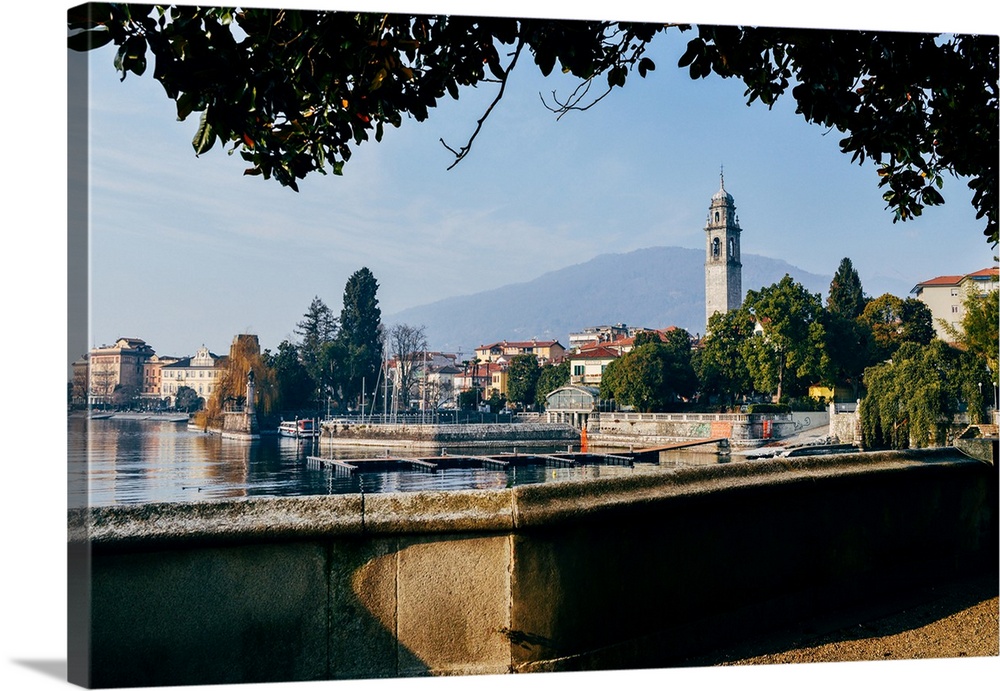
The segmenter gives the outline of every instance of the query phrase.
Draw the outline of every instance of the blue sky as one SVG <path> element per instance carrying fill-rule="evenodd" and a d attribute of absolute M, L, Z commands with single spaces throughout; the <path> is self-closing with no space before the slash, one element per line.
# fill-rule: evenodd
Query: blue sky
<path fill-rule="evenodd" d="M 460 147 L 494 94 L 492 85 L 464 92 L 458 102 L 445 98 L 426 122 L 404 121 L 400 129 L 389 129 L 382 143 L 358 146 L 342 177 L 310 175 L 297 194 L 271 181 L 241 175 L 245 162 L 218 146 L 198 159 L 189 145 L 198 120 L 177 122 L 172 105 L 149 75 L 118 80 L 110 47 L 91 55 L 91 341 L 97 345 L 125 335 L 143 338 L 162 354 L 188 355 L 202 344 L 224 353 L 235 333 L 258 333 L 265 348 L 294 337 L 294 326 L 316 294 L 339 313 L 344 284 L 354 270 L 367 265 L 379 281 L 383 313 L 525 280 L 602 254 L 662 245 L 701 248 L 709 198 L 718 188 L 721 165 L 744 229 L 742 251 L 780 258 L 813 273 L 832 274 L 843 256 L 851 257 L 866 285 L 882 286 L 889 278 L 910 285 L 935 275 L 973 271 L 990 264 L 993 253 L 981 237 L 964 183 L 951 180 L 944 190 L 948 203 L 914 223 L 893 224 L 878 191 L 874 166 L 854 164 L 836 148 L 841 134 L 804 123 L 786 99 L 770 111 L 759 103 L 747 107 L 740 83 L 715 77 L 695 82 L 675 65 L 688 37 L 675 32 L 656 41 L 650 55 L 658 66 L 645 80 L 637 77 L 590 110 L 555 120 L 539 96 L 567 95 L 577 83 L 570 78 L 545 78 L 525 59 L 465 161 L 449 172 L 450 155 L 438 140 Z"/>

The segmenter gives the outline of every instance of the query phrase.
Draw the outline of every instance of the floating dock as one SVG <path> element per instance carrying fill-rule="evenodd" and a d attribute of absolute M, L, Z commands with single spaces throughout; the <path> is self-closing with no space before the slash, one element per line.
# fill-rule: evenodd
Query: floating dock
<path fill-rule="evenodd" d="M 307 463 L 310 468 L 331 468 L 339 474 L 353 474 L 358 472 L 409 471 L 435 472 L 439 469 L 456 468 L 479 468 L 505 470 L 510 467 L 541 465 L 549 467 L 577 467 L 585 465 L 608 465 L 631 466 L 638 462 L 646 462 L 645 459 L 630 455 L 577 452 L 534 454 L 514 452 L 491 455 L 451 455 L 446 453 L 439 456 L 425 457 L 407 457 L 391 456 L 367 458 L 338 459 L 308 456 Z"/>

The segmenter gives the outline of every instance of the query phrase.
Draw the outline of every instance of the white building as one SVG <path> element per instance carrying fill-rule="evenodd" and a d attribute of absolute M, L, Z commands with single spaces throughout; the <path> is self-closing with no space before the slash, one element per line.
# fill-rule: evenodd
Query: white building
<path fill-rule="evenodd" d="M 207 401 L 222 375 L 226 358 L 214 354 L 203 345 L 196 353 L 194 357 L 183 358 L 171 364 L 164 365 L 161 369 L 161 392 L 162 396 L 169 399 L 169 405 L 175 405 L 177 392 L 180 388 L 185 386 L 194 390 L 199 396 Z"/>
<path fill-rule="evenodd" d="M 964 301 L 970 293 L 982 295 L 998 288 L 998 267 L 983 269 L 970 274 L 939 276 L 916 284 L 910 292 L 927 305 L 931 312 L 936 335 L 943 340 L 952 342 L 953 338 L 944 327 L 944 323 L 956 330 L 960 330 L 964 312 Z"/>

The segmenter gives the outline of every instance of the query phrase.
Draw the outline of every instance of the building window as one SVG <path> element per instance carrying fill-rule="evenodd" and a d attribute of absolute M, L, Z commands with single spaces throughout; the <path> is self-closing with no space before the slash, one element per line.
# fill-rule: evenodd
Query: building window
<path fill-rule="evenodd" d="M 954 315 L 955 314 L 959 313 L 959 305 L 952 305 L 951 307 L 951 311 Z"/>
<path fill-rule="evenodd" d="M 574 376 L 582 376 L 584 373 L 584 365 L 574 365 L 573 372 Z"/>
<path fill-rule="evenodd" d="M 954 296 L 958 296 L 959 294 L 959 290 L 957 287 L 953 287 L 951 290 L 951 295 Z"/>
<path fill-rule="evenodd" d="M 712 256 L 717 258 L 720 254 L 721 248 L 721 244 L 719 238 L 714 238 L 712 242 Z"/>

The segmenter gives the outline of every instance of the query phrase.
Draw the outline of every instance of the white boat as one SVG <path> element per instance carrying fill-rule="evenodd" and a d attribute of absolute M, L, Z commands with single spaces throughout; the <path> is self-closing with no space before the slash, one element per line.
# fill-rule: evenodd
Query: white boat
<path fill-rule="evenodd" d="M 278 429 L 278 434 L 283 437 L 304 438 L 311 438 L 319 436 L 321 430 L 314 419 L 307 418 L 281 422 Z"/>

